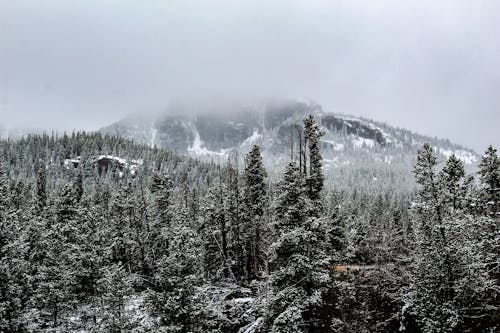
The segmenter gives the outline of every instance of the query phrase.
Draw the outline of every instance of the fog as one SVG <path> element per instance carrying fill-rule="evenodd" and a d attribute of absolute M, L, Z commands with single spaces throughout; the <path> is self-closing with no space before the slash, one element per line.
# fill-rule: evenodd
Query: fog
<path fill-rule="evenodd" d="M 500 2 L 495 0 L 423 0 L 407 1 L 395 0 L 265 1 L 115 0 L 0 0 L 0 124 L 6 127 L 32 127 L 48 129 L 98 129 L 130 113 L 163 110 L 174 100 L 225 98 L 251 100 L 294 97 L 309 98 L 321 104 L 325 110 L 363 116 L 433 136 L 444 137 L 482 152 L 489 143 L 500 146 Z"/>

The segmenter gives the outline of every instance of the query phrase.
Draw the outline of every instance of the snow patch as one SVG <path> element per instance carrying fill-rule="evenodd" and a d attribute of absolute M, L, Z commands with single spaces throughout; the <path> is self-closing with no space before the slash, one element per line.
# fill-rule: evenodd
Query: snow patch
<path fill-rule="evenodd" d="M 477 162 L 478 160 L 477 156 L 473 153 L 468 151 L 462 150 L 451 150 L 447 149 L 439 148 L 439 153 L 446 157 L 448 159 L 454 153 L 456 157 L 461 160 L 466 164 L 471 165 Z"/>
<path fill-rule="evenodd" d="M 253 131 L 252 135 L 243 142 L 242 145 L 251 145 L 255 143 L 263 137 L 261 136 L 263 135 L 259 134 L 258 128 L 255 128 Z"/>
<path fill-rule="evenodd" d="M 64 167 L 69 170 L 70 169 L 76 167 L 81 163 L 82 157 L 80 156 L 77 157 L 72 159 L 65 159 L 63 162 Z"/>
<path fill-rule="evenodd" d="M 245 333 L 253 333 L 257 331 L 260 327 L 262 324 L 264 320 L 263 317 L 259 317 L 258 319 L 249 325 L 239 330 L 241 331 L 238 332 Z"/>
<path fill-rule="evenodd" d="M 233 302 L 238 303 L 247 303 L 252 302 L 256 299 L 252 297 L 245 297 L 243 298 L 237 298 L 233 299 Z"/>
<path fill-rule="evenodd" d="M 119 164 L 125 165 L 127 164 L 127 160 L 123 158 L 111 155 L 99 155 L 96 159 L 96 161 L 99 161 L 103 159 L 108 159 L 116 161 Z"/>
<path fill-rule="evenodd" d="M 205 147 L 204 146 L 204 142 L 201 140 L 200 135 L 197 129 L 193 126 L 191 129 L 193 133 L 194 137 L 194 140 L 192 146 L 189 146 L 187 150 L 189 154 L 195 155 L 199 155 L 203 156 L 212 155 L 223 157 L 227 156 L 227 151 L 228 153 L 229 149 L 222 149 L 218 152 L 213 151 L 209 150 Z"/>
<path fill-rule="evenodd" d="M 370 147 L 374 147 L 375 143 L 373 139 L 368 139 L 360 137 L 357 137 L 352 141 L 355 148 Z"/>
<path fill-rule="evenodd" d="M 158 128 L 154 127 L 154 123 L 153 126 L 151 128 L 151 139 L 150 144 L 151 148 L 154 148 L 155 145 L 157 141 Z"/>
<path fill-rule="evenodd" d="M 321 139 L 320 142 L 323 142 L 332 145 L 334 151 L 340 151 L 344 150 L 344 145 L 340 143 L 337 143 L 333 140 Z"/>

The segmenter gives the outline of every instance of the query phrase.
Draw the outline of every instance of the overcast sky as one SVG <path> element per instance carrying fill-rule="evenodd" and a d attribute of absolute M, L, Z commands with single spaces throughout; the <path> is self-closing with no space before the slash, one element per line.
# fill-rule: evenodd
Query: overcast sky
<path fill-rule="evenodd" d="M 172 99 L 199 97 L 305 97 L 320 103 L 325 110 L 364 116 L 429 135 L 448 138 L 482 152 L 489 143 L 500 146 L 500 0 L 345 0 L 305 1 L 235 0 L 220 1 L 160 0 L 113 1 L 101 0 L 0 0 L 0 124 L 9 127 L 75 128 L 96 129 L 133 112 L 164 109 Z"/>

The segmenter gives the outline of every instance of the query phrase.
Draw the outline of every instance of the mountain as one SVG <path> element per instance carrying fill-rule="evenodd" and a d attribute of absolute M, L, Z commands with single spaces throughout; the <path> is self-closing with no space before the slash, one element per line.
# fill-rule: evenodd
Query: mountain
<path fill-rule="evenodd" d="M 471 150 L 446 140 L 428 137 L 372 120 L 335 113 L 325 112 L 319 104 L 310 101 L 289 100 L 248 106 L 227 106 L 190 108 L 185 106 L 176 106 L 159 115 L 133 115 L 104 128 L 101 132 L 120 136 L 153 146 L 166 147 L 179 153 L 206 160 L 226 161 L 230 157 L 239 156 L 239 162 L 253 144 L 259 144 L 262 149 L 264 161 L 271 174 L 280 173 L 284 164 L 293 156 L 297 159 L 298 127 L 306 115 L 313 114 L 325 132 L 321 145 L 325 174 L 332 184 L 346 189 L 350 188 L 371 187 L 375 188 L 386 187 L 413 190 L 413 177 L 411 173 L 418 149 L 427 141 L 433 145 L 443 161 L 454 152 L 471 170 L 479 160 L 479 156 Z"/>

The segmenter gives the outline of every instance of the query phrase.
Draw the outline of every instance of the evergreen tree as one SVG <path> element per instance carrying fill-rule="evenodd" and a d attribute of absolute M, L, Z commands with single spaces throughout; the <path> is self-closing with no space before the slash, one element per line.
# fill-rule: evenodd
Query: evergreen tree
<path fill-rule="evenodd" d="M 209 190 L 201 208 L 203 216 L 200 231 L 203 241 L 203 252 L 205 276 L 212 281 L 227 278 L 230 270 L 228 258 L 227 245 L 227 225 L 223 194 L 222 184 L 217 181 Z"/>
<path fill-rule="evenodd" d="M 247 263 L 244 250 L 245 246 L 244 241 L 243 228 L 244 216 L 243 212 L 241 191 L 239 187 L 240 182 L 237 164 L 234 166 L 228 161 L 227 170 L 227 188 L 225 200 L 226 201 L 229 238 L 229 258 L 232 262 L 231 267 L 236 279 L 239 281 L 245 278 L 245 268 Z"/>
<path fill-rule="evenodd" d="M 479 165 L 479 173 L 482 186 L 482 191 L 483 205 L 489 208 L 489 213 L 495 217 L 498 213 L 499 209 L 498 208 L 500 200 L 500 159 L 497 154 L 497 150 L 491 146 L 489 146 Z"/>
<path fill-rule="evenodd" d="M 203 321 L 203 303 L 196 297 L 196 286 L 201 283 L 200 275 L 197 237 L 192 229 L 181 221 L 177 221 L 171 231 L 168 252 L 159 260 L 158 269 L 154 276 L 155 287 L 149 294 L 148 299 L 152 306 L 154 314 L 159 315 L 161 330 L 167 332 L 193 332 Z"/>
<path fill-rule="evenodd" d="M 47 203 L 47 188 L 46 190 L 47 182 L 47 176 L 46 165 L 42 163 L 40 163 L 38 167 L 37 181 L 36 194 L 36 204 L 38 208 L 38 212 L 42 212 L 45 207 Z"/>
<path fill-rule="evenodd" d="M 283 179 L 279 184 L 279 194 L 276 206 L 276 220 L 273 224 L 277 239 L 270 247 L 270 265 L 272 272 L 269 279 L 273 292 L 267 312 L 267 324 L 270 332 L 309 332 L 315 329 L 327 331 L 330 325 L 329 320 L 322 320 L 316 311 L 323 303 L 322 297 L 330 280 L 330 263 L 331 257 L 325 251 L 329 242 L 328 235 L 328 223 L 324 218 L 308 217 L 305 208 L 307 201 L 304 177 L 295 163 L 291 162 L 287 167 Z"/>
<path fill-rule="evenodd" d="M 126 298 L 132 294 L 133 275 L 129 274 L 122 264 L 113 264 L 102 269 L 101 277 L 97 282 L 97 287 L 99 294 L 99 303 L 101 311 L 100 316 L 101 317 L 100 326 L 101 330 L 112 333 L 118 333 L 130 331 L 128 323 L 132 320 L 127 315 L 125 307 Z"/>
<path fill-rule="evenodd" d="M 463 164 L 452 155 L 438 177 L 434 170 L 436 163 L 431 145 L 425 145 L 419 154 L 415 170 L 417 182 L 421 185 L 419 193 L 419 207 L 417 211 L 416 248 L 410 286 L 411 310 L 423 332 L 451 332 L 464 330 L 474 315 L 474 307 L 467 307 L 465 303 L 475 303 L 483 309 L 488 308 L 483 305 L 491 301 L 486 290 L 492 286 L 486 273 L 483 253 L 477 245 L 480 243 L 475 230 L 474 216 L 468 214 L 467 210 L 461 209 L 460 201 L 466 194 L 466 189 L 463 185 L 466 180 Z M 476 321 L 475 326 L 481 325 Z"/>
<path fill-rule="evenodd" d="M 322 206 L 321 192 L 324 187 L 324 177 L 322 167 L 322 157 L 320 151 L 320 140 L 324 133 L 316 122 L 313 116 L 310 115 L 304 119 L 304 136 L 309 148 L 309 166 L 308 175 L 306 179 L 307 189 L 307 194 L 312 203 L 311 214 L 318 217 L 322 210 Z"/>
<path fill-rule="evenodd" d="M 80 237 L 85 237 L 80 232 L 78 226 L 77 209 L 76 205 L 77 201 L 73 183 L 69 183 L 64 186 L 56 203 L 49 212 L 50 218 L 41 237 L 42 244 L 46 247 L 42 262 L 37 270 L 37 284 L 32 302 L 42 311 L 42 326 L 50 320 L 50 325 L 54 328 L 62 324 L 64 312 L 72 308 L 76 301 L 76 292 L 78 288 L 77 275 L 80 271 L 80 260 L 79 254 Z"/>
<path fill-rule="evenodd" d="M 417 161 L 414 168 L 415 179 L 420 188 L 418 193 L 418 197 L 421 203 L 418 207 L 419 211 L 419 215 L 423 217 L 421 223 L 421 231 L 428 234 L 432 228 L 433 224 L 440 223 L 442 222 L 442 198 L 440 198 L 439 185 L 435 169 L 437 165 L 437 158 L 431 144 L 426 143 L 421 150 L 419 150 L 417 157 Z"/>
<path fill-rule="evenodd" d="M 464 204 L 466 195 L 467 187 L 465 183 L 465 171 L 463 162 L 457 158 L 453 153 L 447 161 L 447 163 L 439 174 L 440 187 L 443 193 L 443 206 L 448 207 L 454 211 L 464 208 Z"/>
<path fill-rule="evenodd" d="M 149 257 L 150 266 L 153 268 L 157 262 L 168 249 L 168 234 L 171 226 L 172 214 L 172 208 L 171 197 L 173 185 L 172 181 L 169 176 L 158 173 L 154 173 L 152 176 L 151 188 L 154 198 L 154 211 L 152 223 L 150 229 L 150 241 L 153 245 Z"/>
<path fill-rule="evenodd" d="M 274 222 L 278 231 L 281 230 L 289 230 L 295 227 L 303 224 L 307 217 L 306 206 L 306 198 L 304 194 L 305 183 L 303 175 L 297 166 L 294 162 L 290 162 L 287 166 L 282 179 L 278 184 L 278 195 L 276 199 L 276 203 L 274 209 L 276 221 Z"/>
<path fill-rule="evenodd" d="M 259 145 L 254 145 L 246 157 L 245 162 L 245 168 L 243 178 L 244 182 L 243 197 L 243 216 L 244 222 L 243 229 L 243 241 L 245 245 L 246 263 L 245 267 L 247 279 L 252 280 L 259 276 L 264 266 L 264 262 L 262 232 L 264 228 L 264 215 L 267 199 L 265 179 L 267 175 L 263 165 Z"/>
<path fill-rule="evenodd" d="M 0 332 L 22 332 L 24 327 L 21 317 L 25 306 L 26 286 L 25 265 L 29 264 L 22 260 L 25 252 L 24 244 L 20 240 L 19 233 L 21 230 L 19 223 L 15 216 L 10 214 L 10 198 L 8 186 L 8 177 L 3 155 L 0 151 Z"/>

